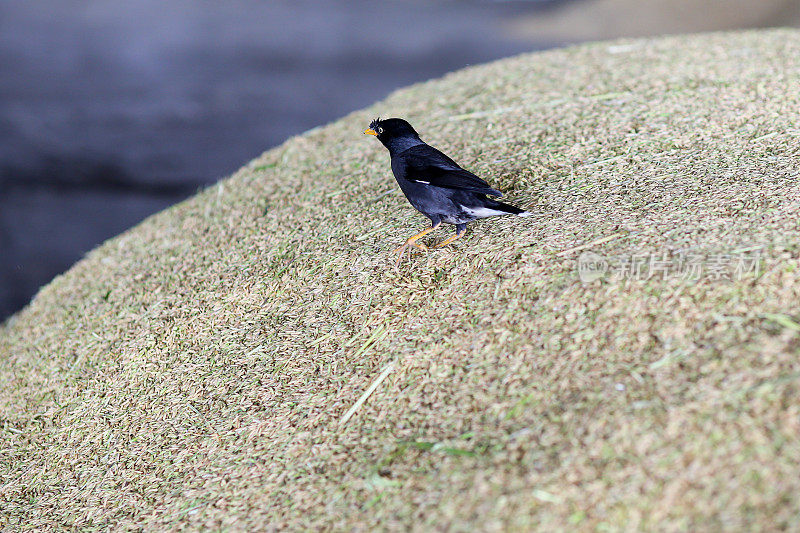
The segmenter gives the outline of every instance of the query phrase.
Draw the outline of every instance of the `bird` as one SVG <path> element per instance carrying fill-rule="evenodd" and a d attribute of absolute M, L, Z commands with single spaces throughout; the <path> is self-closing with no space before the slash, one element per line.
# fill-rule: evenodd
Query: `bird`
<path fill-rule="evenodd" d="M 394 251 L 398 256 L 396 264 L 399 264 L 406 250 L 410 252 L 412 247 L 425 251 L 429 247 L 417 241 L 439 227 L 443 223 L 455 225 L 455 233 L 431 248 L 445 247 L 466 234 L 466 223 L 483 218 L 504 215 L 531 216 L 527 210 L 492 199 L 488 196 L 503 197 L 502 193 L 474 174 L 464 169 L 441 151 L 425 143 L 409 122 L 401 118 L 377 119 L 370 123 L 364 134 L 375 136 L 389 151 L 392 171 L 400 188 L 412 206 L 431 220 L 431 226 L 408 238 L 405 243 Z"/>

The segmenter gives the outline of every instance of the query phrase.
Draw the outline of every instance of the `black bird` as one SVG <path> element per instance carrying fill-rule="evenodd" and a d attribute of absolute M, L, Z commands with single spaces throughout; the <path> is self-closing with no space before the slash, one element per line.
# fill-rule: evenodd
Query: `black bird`
<path fill-rule="evenodd" d="M 531 214 L 520 208 L 491 199 L 487 195 L 500 197 L 503 193 L 490 187 L 487 182 L 462 168 L 445 154 L 422 141 L 419 135 L 407 121 L 399 118 L 382 119 L 378 118 L 371 122 L 364 134 L 375 135 L 389 151 L 391 159 L 391 167 L 397 182 L 411 205 L 431 220 L 431 226 L 408 239 L 404 245 L 394 251 L 399 252 L 398 264 L 406 247 L 413 246 L 424 251 L 428 247 L 416 241 L 440 226 L 441 222 L 456 225 L 456 233 L 438 244 L 434 248 L 446 246 L 466 234 L 466 223 L 474 220 L 494 216 L 512 214 L 525 217 Z"/>

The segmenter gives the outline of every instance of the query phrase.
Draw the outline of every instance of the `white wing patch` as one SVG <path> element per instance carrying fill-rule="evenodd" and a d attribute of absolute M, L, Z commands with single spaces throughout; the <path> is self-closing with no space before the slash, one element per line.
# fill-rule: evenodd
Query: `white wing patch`
<path fill-rule="evenodd" d="M 510 214 L 505 211 L 502 211 L 484 207 L 479 207 L 474 209 L 466 208 L 464 209 L 468 214 L 477 218 L 484 218 L 492 216 Z"/>

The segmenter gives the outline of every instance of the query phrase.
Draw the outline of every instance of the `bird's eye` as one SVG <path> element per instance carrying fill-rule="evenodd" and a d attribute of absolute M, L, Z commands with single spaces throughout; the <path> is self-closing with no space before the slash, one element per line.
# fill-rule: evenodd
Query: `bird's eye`
<path fill-rule="evenodd" d="M 377 129 L 377 133 L 379 134 L 383 133 L 383 129 L 382 127 L 378 127 Z"/>

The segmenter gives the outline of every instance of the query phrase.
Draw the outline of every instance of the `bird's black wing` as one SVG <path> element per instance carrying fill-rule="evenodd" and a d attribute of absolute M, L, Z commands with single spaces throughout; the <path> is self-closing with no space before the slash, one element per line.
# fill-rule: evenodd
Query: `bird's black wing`
<path fill-rule="evenodd" d="M 442 152 L 426 144 L 415 146 L 399 154 L 404 159 L 405 167 L 405 178 L 411 181 L 426 183 L 434 186 L 452 189 L 459 189 L 497 196 L 502 196 L 501 192 L 490 187 L 488 183 L 470 172 L 465 170 Z"/>

